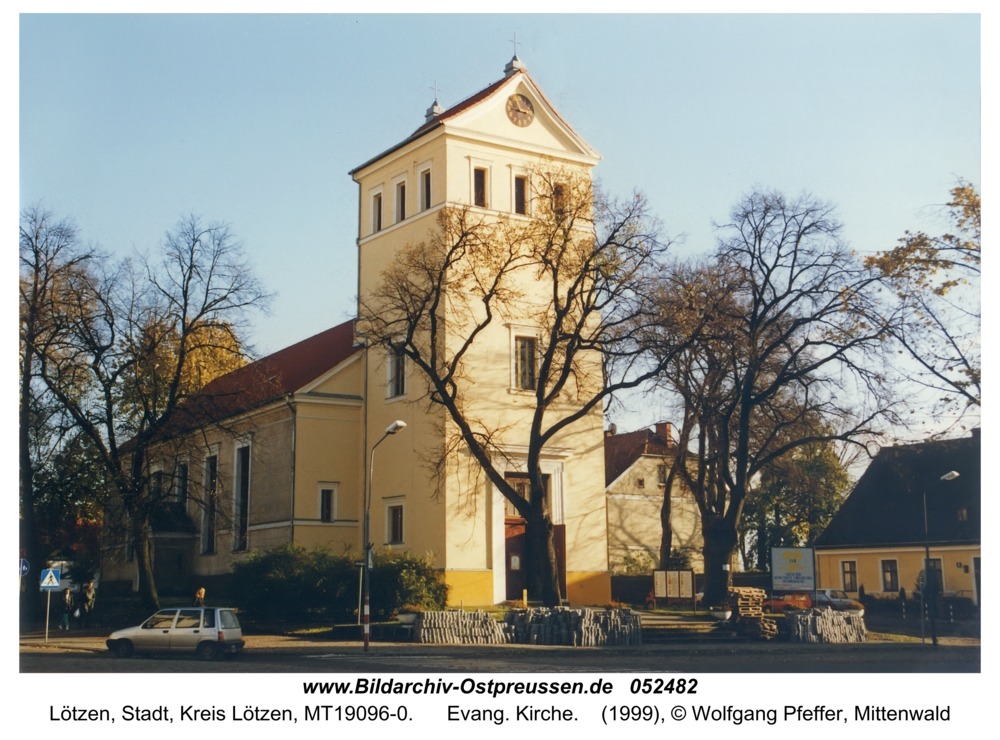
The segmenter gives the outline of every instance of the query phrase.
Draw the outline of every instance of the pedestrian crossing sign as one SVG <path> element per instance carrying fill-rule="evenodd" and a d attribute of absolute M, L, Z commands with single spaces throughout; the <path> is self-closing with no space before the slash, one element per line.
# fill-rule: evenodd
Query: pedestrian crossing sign
<path fill-rule="evenodd" d="M 61 569 L 46 569 L 41 571 L 41 590 L 59 590 Z"/>

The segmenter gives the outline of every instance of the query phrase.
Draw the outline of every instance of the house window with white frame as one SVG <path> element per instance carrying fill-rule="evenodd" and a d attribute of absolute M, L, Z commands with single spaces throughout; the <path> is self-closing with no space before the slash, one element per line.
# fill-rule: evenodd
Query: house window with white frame
<path fill-rule="evenodd" d="M 516 389 L 523 390 L 535 390 L 537 382 L 537 338 L 529 336 L 514 336 L 514 384 Z"/>
<path fill-rule="evenodd" d="M 897 563 L 895 559 L 881 560 L 882 584 L 882 591 L 894 593 L 898 592 L 899 586 Z"/>
<path fill-rule="evenodd" d="M 393 398 L 406 396 L 406 356 L 402 344 L 390 344 L 387 360 L 388 365 L 387 390 L 387 398 Z"/>
<path fill-rule="evenodd" d="M 841 565 L 842 573 L 842 586 L 844 591 L 857 591 L 857 565 L 856 561 L 842 561 Z"/>

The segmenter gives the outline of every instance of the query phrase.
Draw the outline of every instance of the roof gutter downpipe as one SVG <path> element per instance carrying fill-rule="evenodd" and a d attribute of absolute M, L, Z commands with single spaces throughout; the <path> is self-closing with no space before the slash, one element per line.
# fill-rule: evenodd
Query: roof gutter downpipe
<path fill-rule="evenodd" d="M 295 506 L 295 483 L 296 461 L 296 425 L 297 419 L 296 408 L 291 402 L 293 394 L 288 392 L 285 396 L 285 401 L 291 412 L 292 433 L 291 450 L 292 461 L 290 478 L 291 482 L 290 495 L 290 511 L 289 515 L 290 533 L 290 544 L 294 545 L 294 536 L 295 520 L 294 516 Z"/>

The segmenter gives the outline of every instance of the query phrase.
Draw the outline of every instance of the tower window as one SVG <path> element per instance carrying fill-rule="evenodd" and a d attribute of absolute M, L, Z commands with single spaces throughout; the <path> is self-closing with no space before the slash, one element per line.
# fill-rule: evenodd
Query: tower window
<path fill-rule="evenodd" d="M 536 390 L 536 339 L 532 337 L 524 337 L 520 336 L 515 338 L 515 387 L 522 390 Z"/>
<path fill-rule="evenodd" d="M 406 219 L 406 186 L 405 182 L 401 182 L 396 185 L 396 223 Z"/>
<path fill-rule="evenodd" d="M 523 215 L 527 213 L 527 178 L 523 176 L 516 176 L 514 182 L 514 209 L 515 213 Z"/>
<path fill-rule="evenodd" d="M 553 212 L 558 218 L 562 218 L 566 215 L 567 203 L 566 187 L 562 184 L 557 184 L 553 187 L 552 196 L 552 206 Z"/>
<path fill-rule="evenodd" d="M 391 345 L 388 360 L 388 380 L 387 397 L 392 398 L 402 396 L 406 394 L 406 356 L 402 346 L 396 345 Z"/>
<path fill-rule="evenodd" d="M 372 231 L 377 232 L 382 230 L 382 194 L 378 193 L 373 197 L 372 208 Z"/>
<path fill-rule="evenodd" d="M 487 173 L 486 169 L 480 168 L 474 168 L 474 204 L 479 207 L 487 208 Z"/>
<path fill-rule="evenodd" d="M 422 190 L 420 196 L 421 210 L 428 210 L 431 206 L 431 170 L 426 170 L 421 173 L 421 177 L 420 181 Z"/>

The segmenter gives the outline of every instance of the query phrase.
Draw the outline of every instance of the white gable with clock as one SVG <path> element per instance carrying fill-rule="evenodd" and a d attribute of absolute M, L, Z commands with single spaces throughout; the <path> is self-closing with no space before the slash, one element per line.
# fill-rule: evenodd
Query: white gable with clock
<path fill-rule="evenodd" d="M 468 207 L 492 215 L 531 218 L 530 173 L 551 167 L 587 177 L 601 158 L 558 113 L 515 55 L 500 80 L 446 110 L 435 99 L 422 125 L 403 141 L 351 170 L 359 188 L 358 295 L 361 300 L 378 284 L 383 271 L 404 247 L 426 241 L 440 226 L 436 215 L 446 206 Z M 513 543 L 518 530 L 499 493 L 481 479 L 471 491 L 469 481 L 450 478 L 435 490 L 427 469 L 428 450 L 441 443 L 442 416 L 428 407 L 412 369 L 390 357 L 376 357 L 374 349 L 367 364 L 364 460 L 382 431 L 397 419 L 407 422 L 407 432 L 392 439 L 392 464 L 378 470 L 374 479 L 371 531 L 390 530 L 402 538 L 390 545 L 433 557 L 451 588 L 450 603 L 481 604 L 520 598 L 524 556 Z M 542 466 L 551 490 L 563 593 L 572 604 L 603 604 L 610 600 L 601 413 L 599 409 L 554 442 Z M 512 356 L 516 333 L 524 328 L 497 322 L 476 341 L 482 345 L 469 359 L 471 384 L 466 392 L 468 401 L 497 415 L 499 427 L 515 430 L 527 416 L 526 396 L 512 391 Z M 508 470 L 517 477 L 518 453 L 526 442 L 510 431 Z"/>

